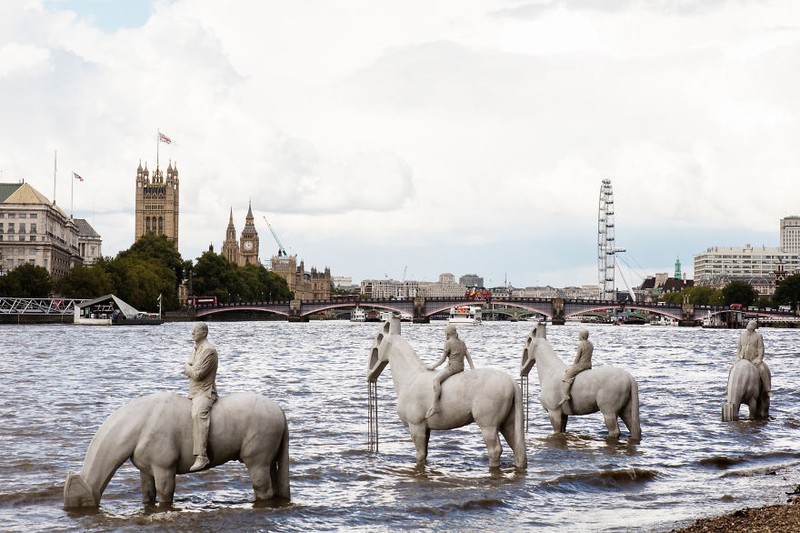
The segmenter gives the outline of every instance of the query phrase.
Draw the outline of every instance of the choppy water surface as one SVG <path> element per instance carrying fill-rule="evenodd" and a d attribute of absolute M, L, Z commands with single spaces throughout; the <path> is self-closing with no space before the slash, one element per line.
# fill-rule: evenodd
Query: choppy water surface
<path fill-rule="evenodd" d="M 139 473 L 129 462 L 111 480 L 98 511 L 68 512 L 62 509 L 63 484 L 68 470 L 79 471 L 91 437 L 109 413 L 137 396 L 163 390 L 185 392 L 186 383 L 179 370 L 192 347 L 188 322 L 149 327 L 0 326 L 0 380 L 4 387 L 0 409 L 0 529 L 32 531 L 125 530 L 380 530 L 403 529 L 462 530 L 666 530 L 694 518 L 767 503 L 781 503 L 799 481 L 800 373 L 797 348 L 800 331 L 763 329 L 774 389 L 770 422 L 720 423 L 720 409 L 739 331 L 643 326 L 587 326 L 595 346 L 593 364 L 626 367 L 638 379 L 643 437 L 640 444 L 628 445 L 626 429 L 620 442 L 608 441 L 600 414 L 570 418 L 567 437 L 555 438 L 538 400 L 538 381 L 532 371 L 527 473 L 515 474 L 510 449 L 504 444 L 501 472 L 490 473 L 478 426 L 432 434 L 427 468 L 423 474 L 414 470 L 414 446 L 394 411 L 394 393 L 389 369 L 380 377 L 380 454 L 367 453 L 367 413 L 366 358 L 379 325 L 331 321 L 300 324 L 281 322 L 210 323 L 210 338 L 220 351 L 219 392 L 251 391 L 267 395 L 282 405 L 289 419 L 292 503 L 286 506 L 255 507 L 246 468 L 235 462 L 203 473 L 178 477 L 174 509 L 164 512 L 150 512 L 140 504 Z M 458 329 L 478 366 L 497 366 L 516 376 L 524 342 L 533 323 L 491 323 Z M 444 322 L 423 325 L 403 324 L 403 332 L 422 359 L 432 363 L 442 352 Z M 579 324 L 548 328 L 548 338 L 565 361 L 573 359 Z"/>

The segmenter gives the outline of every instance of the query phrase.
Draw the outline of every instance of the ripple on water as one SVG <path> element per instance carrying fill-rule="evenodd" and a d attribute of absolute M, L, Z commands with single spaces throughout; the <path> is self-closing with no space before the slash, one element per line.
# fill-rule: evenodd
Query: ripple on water
<path fill-rule="evenodd" d="M 594 365 L 616 365 L 629 371 L 638 379 L 643 437 L 639 444 L 608 438 L 601 414 L 570 418 L 566 435 L 556 436 L 538 402 L 539 386 L 535 374 L 531 374 L 527 432 L 528 470 L 516 473 L 510 451 L 505 442 L 499 471 L 489 471 L 483 438 L 477 427 L 431 434 L 427 467 L 417 468 L 409 430 L 398 421 L 390 367 L 378 380 L 380 454 L 367 452 L 366 360 L 379 325 L 342 322 L 230 322 L 209 324 L 210 336 L 221 354 L 217 386 L 222 394 L 248 389 L 269 396 L 285 408 L 290 427 L 292 503 L 281 506 L 256 506 L 246 467 L 236 462 L 196 475 L 178 476 L 174 507 L 156 513 L 140 504 L 138 471 L 126 463 L 110 482 L 98 512 L 76 513 L 61 510 L 63 483 L 68 470 L 79 470 L 89 442 L 106 416 L 135 397 L 164 389 L 184 394 L 186 383 L 179 369 L 191 350 L 190 324 L 175 323 L 149 329 L 42 326 L 4 328 L 0 374 L 8 391 L 0 405 L 0 523 L 14 531 L 89 531 L 307 530 L 469 529 L 615 530 L 669 528 L 658 515 L 674 520 L 784 500 L 785 487 L 796 487 L 800 456 L 796 450 L 800 423 L 794 408 L 800 401 L 800 368 L 796 363 L 797 330 L 762 330 L 775 389 L 768 422 L 721 423 L 720 411 L 738 332 L 689 328 L 618 327 L 576 324 L 548 328 L 548 339 L 565 362 L 574 358 L 578 328 L 588 328 L 595 345 Z M 476 328 L 459 328 L 477 366 L 495 366 L 517 377 L 521 351 L 532 323 L 488 323 Z M 444 322 L 402 326 L 403 334 L 426 363 L 441 356 Z"/>

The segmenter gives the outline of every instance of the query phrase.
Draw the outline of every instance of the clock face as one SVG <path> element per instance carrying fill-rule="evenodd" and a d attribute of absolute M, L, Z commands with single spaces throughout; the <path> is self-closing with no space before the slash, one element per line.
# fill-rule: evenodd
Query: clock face
<path fill-rule="evenodd" d="M 244 244 L 244 248 L 247 250 L 251 250 L 253 247 L 253 243 L 250 241 L 246 241 Z"/>

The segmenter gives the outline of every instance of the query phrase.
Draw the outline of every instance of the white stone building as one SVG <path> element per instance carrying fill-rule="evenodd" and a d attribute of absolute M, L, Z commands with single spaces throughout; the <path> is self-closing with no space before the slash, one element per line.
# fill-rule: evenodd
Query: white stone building
<path fill-rule="evenodd" d="M 32 264 L 46 268 L 54 279 L 58 279 L 75 266 L 83 264 L 83 257 L 80 252 L 80 235 L 81 231 L 75 221 L 28 183 L 0 183 L 0 274 L 5 274 L 23 264 Z M 98 257 L 100 253 L 100 237 L 91 229 L 91 236 L 87 230 L 92 228 L 84 221 L 87 228 L 84 243 L 91 249 L 91 242 L 95 243 Z"/>

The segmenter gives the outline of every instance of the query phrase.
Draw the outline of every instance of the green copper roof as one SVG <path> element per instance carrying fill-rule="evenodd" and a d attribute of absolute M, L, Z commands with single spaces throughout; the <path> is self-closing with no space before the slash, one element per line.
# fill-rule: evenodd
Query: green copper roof
<path fill-rule="evenodd" d="M 20 187 L 23 183 L 0 183 L 0 203 L 3 202 Z"/>

